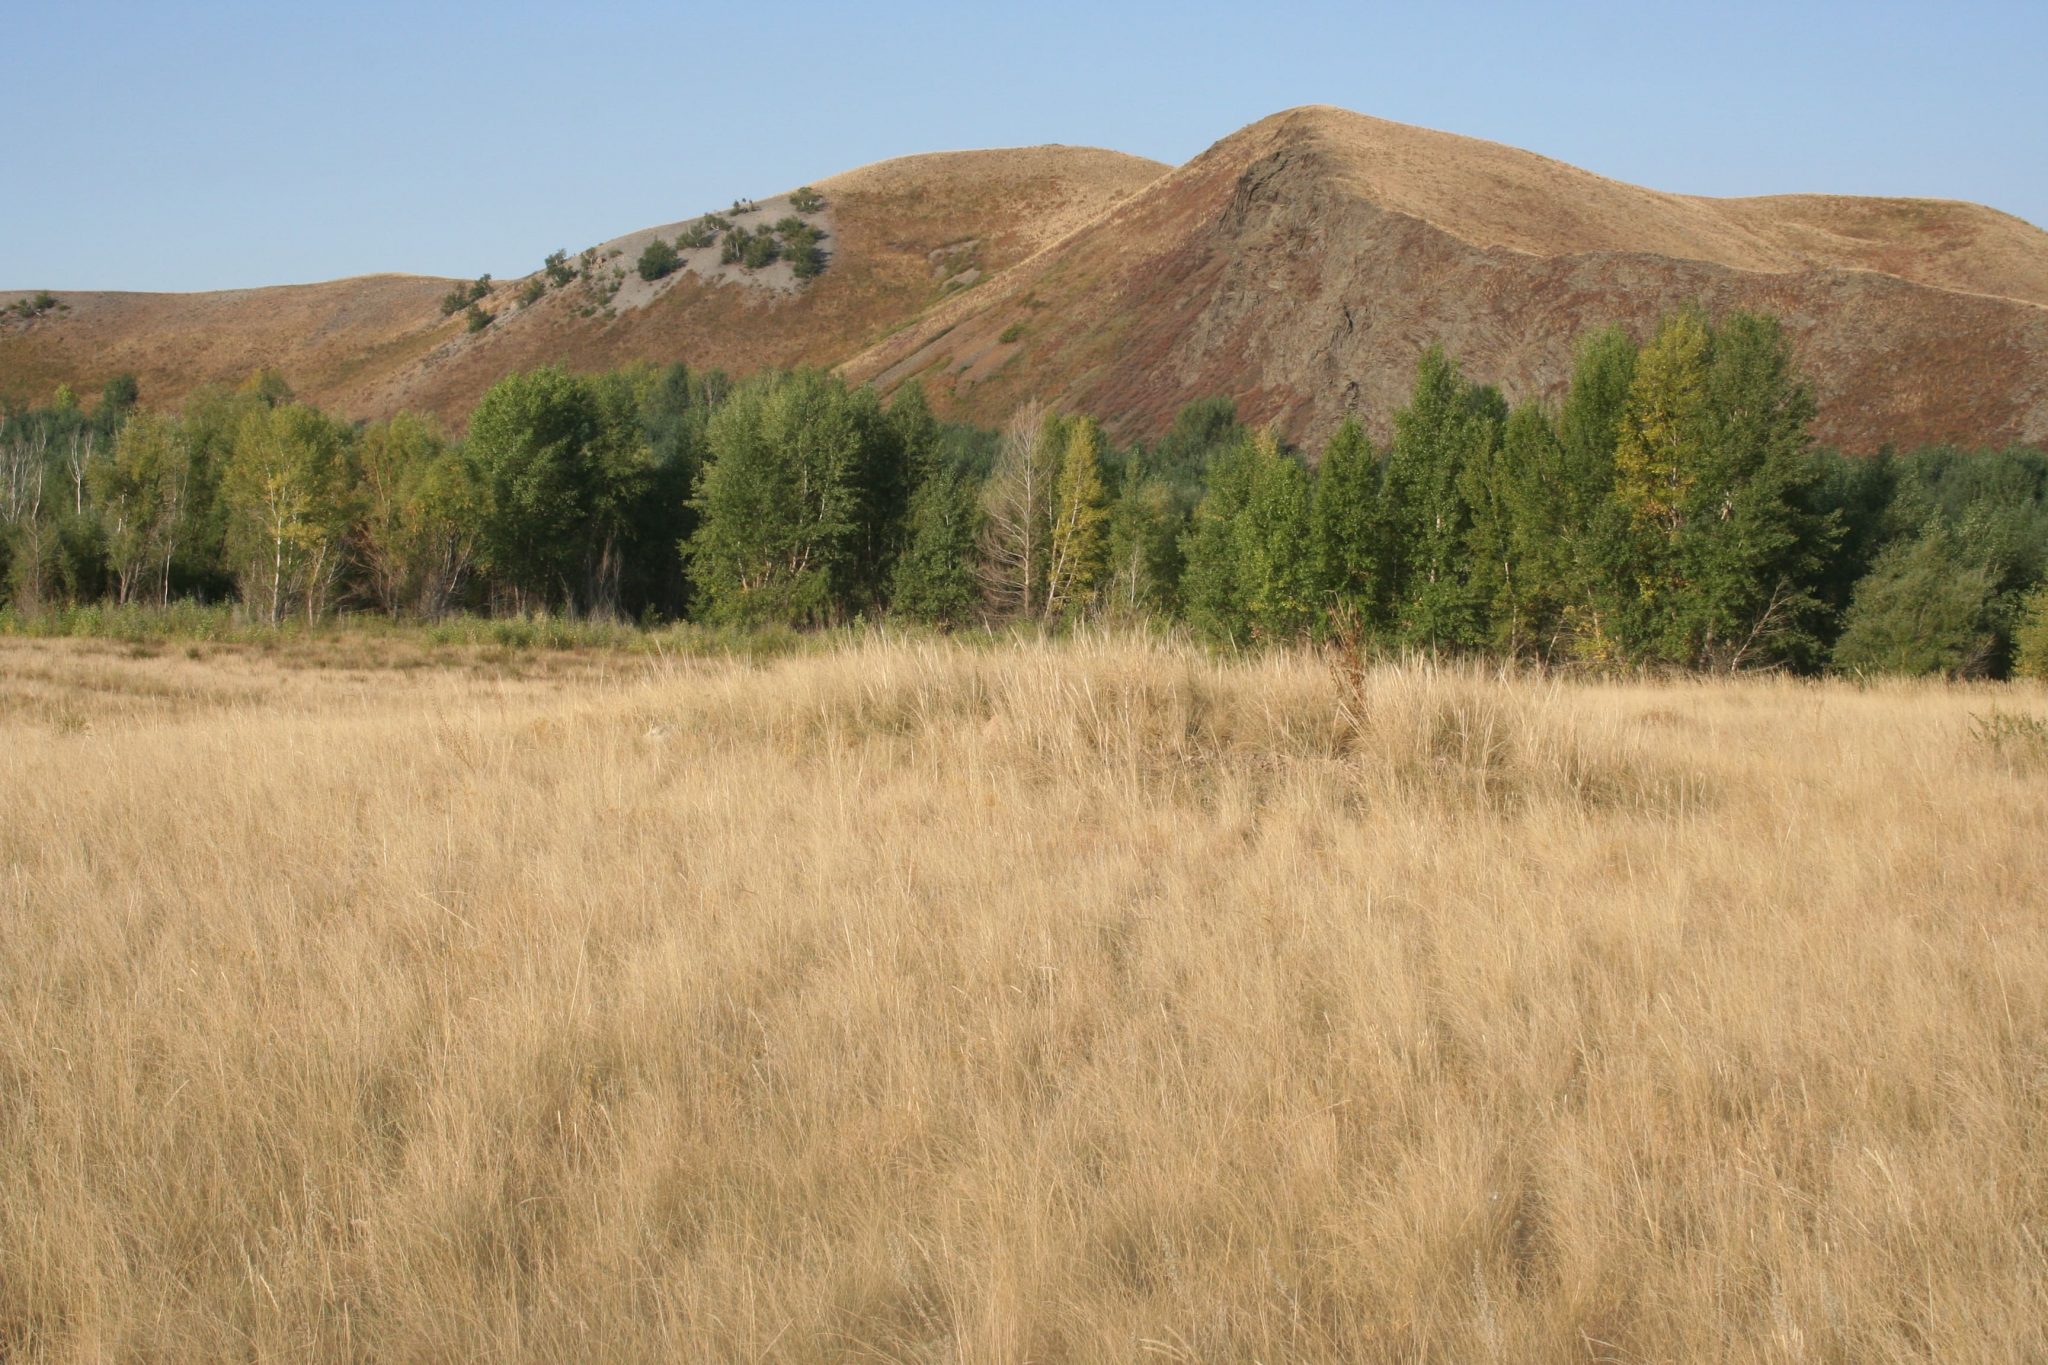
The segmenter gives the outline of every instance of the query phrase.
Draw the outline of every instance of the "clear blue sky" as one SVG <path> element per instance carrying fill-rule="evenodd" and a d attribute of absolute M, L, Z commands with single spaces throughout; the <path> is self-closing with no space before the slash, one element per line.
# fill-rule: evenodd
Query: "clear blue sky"
<path fill-rule="evenodd" d="M 202 289 L 312 280 L 376 271 L 513 276 L 537 267 L 542 256 L 894 155 L 928 150 L 1057 142 L 1105 146 L 1179 163 L 1242 125 L 1287 107 L 1318 102 L 1517 145 L 1657 189 L 1723 195 L 1810 191 L 1963 197 L 2048 225 L 2048 0 L 1947 4 L 1720 4 L 1140 3 L 833 3 L 616 4 L 586 17 L 570 4 L 109 3 L 104 0 L 6 0 L 0 11 L 0 126 L 8 131 L 0 222 L 0 287 Z"/>

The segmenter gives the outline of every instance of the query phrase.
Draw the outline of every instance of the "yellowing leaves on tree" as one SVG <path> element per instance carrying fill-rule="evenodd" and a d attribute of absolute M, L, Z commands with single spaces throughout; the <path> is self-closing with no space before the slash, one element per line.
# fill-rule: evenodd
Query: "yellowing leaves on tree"
<path fill-rule="evenodd" d="M 1654 528 L 1668 536 L 1680 529 L 1687 495 L 1703 459 L 1702 418 L 1706 408 L 1706 382 L 1710 338 L 1704 319 L 1694 310 L 1681 310 L 1668 318 L 1637 362 L 1615 455 L 1615 494 L 1638 529 Z"/>
<path fill-rule="evenodd" d="M 1046 614 L 1049 619 L 1077 611 L 1084 605 L 1103 574 L 1108 510 L 1100 463 L 1100 434 L 1093 419 L 1078 419 L 1069 424 L 1056 483 L 1047 580 Z"/>

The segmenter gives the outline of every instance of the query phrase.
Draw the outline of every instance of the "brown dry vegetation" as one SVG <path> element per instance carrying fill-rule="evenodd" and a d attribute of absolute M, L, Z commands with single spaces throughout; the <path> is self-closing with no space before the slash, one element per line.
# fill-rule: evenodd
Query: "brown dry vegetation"
<path fill-rule="evenodd" d="M 744 373 L 767 366 L 834 365 L 911 321 L 945 292 L 928 256 L 942 247 L 971 241 L 983 272 L 1007 268 L 1067 229 L 1092 219 L 1166 171 L 1158 162 L 1098 149 L 1052 146 L 906 157 L 819 180 L 828 202 L 830 268 L 795 295 L 680 274 L 652 305 L 611 316 L 582 314 L 591 300 L 579 287 L 552 291 L 532 308 L 514 308 L 515 283 L 501 280 L 484 305 L 498 321 L 474 336 L 437 307 L 453 280 L 383 275 L 310 286 L 194 294 L 59 292 L 73 313 L 0 329 L 0 401 L 42 402 L 61 381 L 86 394 L 122 370 L 138 374 L 146 403 L 169 406 L 200 383 L 237 383 L 260 365 L 278 368 L 301 396 L 355 419 L 385 417 L 402 408 L 432 412 L 458 427 L 480 394 L 505 373 L 553 362 L 588 371 L 640 361 L 676 362 Z M 630 276 L 644 232 L 606 244 L 632 248 L 619 262 Z"/>
<path fill-rule="evenodd" d="M 278 367 L 303 395 L 357 419 L 413 407 L 460 426 L 477 397 L 502 374 L 551 362 L 585 370 L 672 360 L 744 373 L 769 366 L 828 365 L 887 389 L 922 376 L 940 412 L 995 426 L 1033 397 L 1099 415 L 1119 438 L 1156 436 L 1184 403 L 1220 393 L 1237 399 L 1244 417 L 1317 445 L 1351 412 L 1385 440 L 1423 347 L 1438 342 L 1512 399 L 1559 397 L 1579 337 L 1617 321 L 1645 333 L 1661 313 L 1686 302 L 1779 314 L 1817 391 L 1819 438 L 1859 452 L 1888 444 L 2048 442 L 2048 233 L 2004 213 L 1959 201 L 1808 195 L 1716 200 L 1625 185 L 1523 150 L 1318 106 L 1286 111 L 1234 133 L 1179 169 L 1105 150 L 1058 146 L 906 156 L 816 182 L 829 202 L 831 266 L 800 292 L 677 273 L 649 303 L 607 316 L 576 288 L 516 310 L 503 283 L 488 305 L 499 320 L 474 336 L 435 307 L 450 281 L 388 277 L 212 295 L 62 294 L 74 313 L 0 327 L 0 401 L 43 401 L 60 380 L 87 394 L 123 368 L 138 373 L 147 403 L 170 403 L 201 381 L 235 382 L 260 363 Z M 627 274 L 651 229 L 613 240 Z M 1027 323 L 1018 345 L 1000 338 Z"/>
<path fill-rule="evenodd" d="M 1480 381 L 1500 384 L 1511 399 L 1559 397 L 1579 338 L 1616 321 L 1646 333 L 1663 311 L 1696 300 L 1713 312 L 1742 307 L 1781 315 L 1819 398 L 1818 436 L 1855 451 L 1949 440 L 1973 444 L 2048 440 L 2048 233 L 1979 205 L 1943 201 L 1809 196 L 1719 200 L 1663 193 L 1605 179 L 1526 151 L 1315 106 L 1279 114 L 1232 135 L 1066 240 L 847 364 L 850 377 L 891 385 L 921 375 L 943 410 L 991 423 L 1032 395 L 1103 416 L 1119 436 L 1156 436 L 1185 402 L 1219 393 L 1237 397 L 1246 420 L 1277 423 L 1288 437 L 1318 444 L 1352 412 L 1384 441 L 1424 346 L 1441 343 Z M 1036 325 L 1023 346 L 1001 345 L 1001 332 L 1028 315 Z"/>
<path fill-rule="evenodd" d="M 1726 1361 L 2039 1360 L 2048 1350 L 2048 762 L 2042 689 L 1760 681 L 1579 684 L 1407 664 L 1347 672 L 1306 654 L 1222 663 L 1170 644 L 1104 639 L 984 648 L 882 641 L 760 665 L 574 658 L 531 677 L 407 656 L 122 649 L 59 641 L 0 643 L 0 1356 L 114 1358 Z"/>
<path fill-rule="evenodd" d="M 418 360 L 436 344 L 461 334 L 462 319 L 442 317 L 438 300 L 457 281 L 419 276 L 376 275 L 308 285 L 184 294 L 62 291 L 68 314 L 0 327 L 0 403 L 44 403 L 60 382 L 88 397 L 109 378 L 124 372 L 138 375 L 148 404 L 168 407 L 204 383 L 238 384 L 259 368 L 280 368 L 304 397 L 356 414 L 348 402 L 361 383 Z"/>

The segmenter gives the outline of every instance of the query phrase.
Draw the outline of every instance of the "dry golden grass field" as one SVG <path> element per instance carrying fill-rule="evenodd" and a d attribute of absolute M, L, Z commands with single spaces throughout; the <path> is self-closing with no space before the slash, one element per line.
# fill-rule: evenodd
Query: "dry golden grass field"
<path fill-rule="evenodd" d="M 2048 692 L 2038 687 L 1561 681 L 1404 664 L 1348 673 L 1305 653 L 1235 663 L 1136 637 L 978 647 L 877 639 L 761 662 L 0 642 L 0 1359 L 807 1361 L 2043 1361 L 2048 1339 Z"/>

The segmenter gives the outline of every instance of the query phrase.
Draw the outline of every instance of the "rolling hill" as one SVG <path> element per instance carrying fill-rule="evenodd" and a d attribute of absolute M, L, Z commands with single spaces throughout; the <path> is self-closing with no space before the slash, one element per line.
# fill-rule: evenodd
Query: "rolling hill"
<path fill-rule="evenodd" d="M 497 281 L 480 306 L 498 316 L 489 329 L 470 335 L 460 316 L 443 316 L 439 300 L 463 281 L 415 276 L 371 276 L 310 285 L 191 294 L 98 293 L 53 288 L 70 312 L 0 325 L 0 402 L 44 401 L 59 382 L 85 394 L 122 370 L 137 374 L 146 402 L 171 404 L 202 383 L 237 383 L 260 365 L 279 369 L 301 397 L 356 418 L 375 418 L 406 407 L 429 410 L 457 423 L 484 388 L 508 371 L 553 361 L 588 370 L 641 360 L 721 367 L 738 373 L 768 365 L 837 364 L 953 293 L 973 287 L 1098 215 L 1169 169 L 1156 162 L 1092 148 L 1052 147 L 931 154 L 884 162 L 814 182 L 826 205 L 814 218 L 826 231 L 827 269 L 799 291 L 783 267 L 750 274 L 719 266 L 716 250 L 691 254 L 690 266 L 648 287 L 633 271 L 640 250 L 654 235 L 673 234 L 688 219 L 631 233 L 591 248 L 588 278 L 519 306 L 520 281 Z M 766 225 L 788 212 L 786 196 L 777 196 L 734 218 L 744 225 Z M 0 289 L 0 303 L 34 292 Z"/>
<path fill-rule="evenodd" d="M 1060 147 L 910 156 L 817 182 L 829 266 L 816 281 L 719 264 L 716 247 L 686 253 L 682 271 L 647 285 L 630 268 L 647 240 L 676 233 L 689 219 L 640 230 L 592 248 L 586 279 L 517 307 L 518 282 L 499 283 L 484 304 L 498 320 L 474 336 L 438 309 L 453 280 L 382 276 L 309 286 L 184 296 L 60 292 L 72 313 L 0 326 L 0 399 L 29 400 L 64 380 L 83 391 L 117 370 L 134 370 L 152 402 L 272 364 L 305 396 L 360 418 L 413 406 L 456 420 L 501 373 L 555 360 L 579 368 L 676 359 L 741 372 L 768 365 L 824 364 L 887 390 L 918 377 L 942 412 L 993 423 L 1030 395 L 1101 415 L 1118 436 L 1154 436 L 1186 401 L 1222 392 L 1249 418 L 1314 443 L 1352 412 L 1384 439 L 1422 347 L 1437 341 L 1512 399 L 1560 393 L 1578 336 L 1613 321 L 1644 333 L 1660 313 L 1686 300 L 1782 316 L 1819 398 L 1818 437 L 1855 451 L 1886 443 L 2048 441 L 2048 233 L 1990 208 L 1949 201 L 1818 196 L 1712 199 L 1637 188 L 1512 148 L 1318 106 L 1280 113 L 1232 135 L 1179 169 L 1109 151 Z M 763 201 L 740 221 L 767 224 L 789 211 L 786 197 Z"/>
<path fill-rule="evenodd" d="M 1643 190 L 1507 147 L 1318 107 L 1285 112 L 1233 135 L 1050 249 L 852 360 L 846 372 L 889 388 L 916 375 L 951 410 L 989 421 L 1029 394 L 1105 415 L 1122 434 L 1156 434 L 1183 402 L 1215 392 L 1234 395 L 1248 420 L 1276 423 L 1293 438 L 1319 440 L 1351 411 L 1384 439 L 1423 346 L 1440 341 L 1474 377 L 1499 384 L 1511 399 L 1561 393 L 1577 336 L 1612 321 L 1645 331 L 1661 312 L 1684 301 L 1768 310 L 1784 318 L 1821 401 L 1817 435 L 1851 449 L 1949 439 L 1992 442 L 2048 439 L 2048 234 L 1990 209 L 1957 202 L 1812 196 L 1718 200 Z"/>

